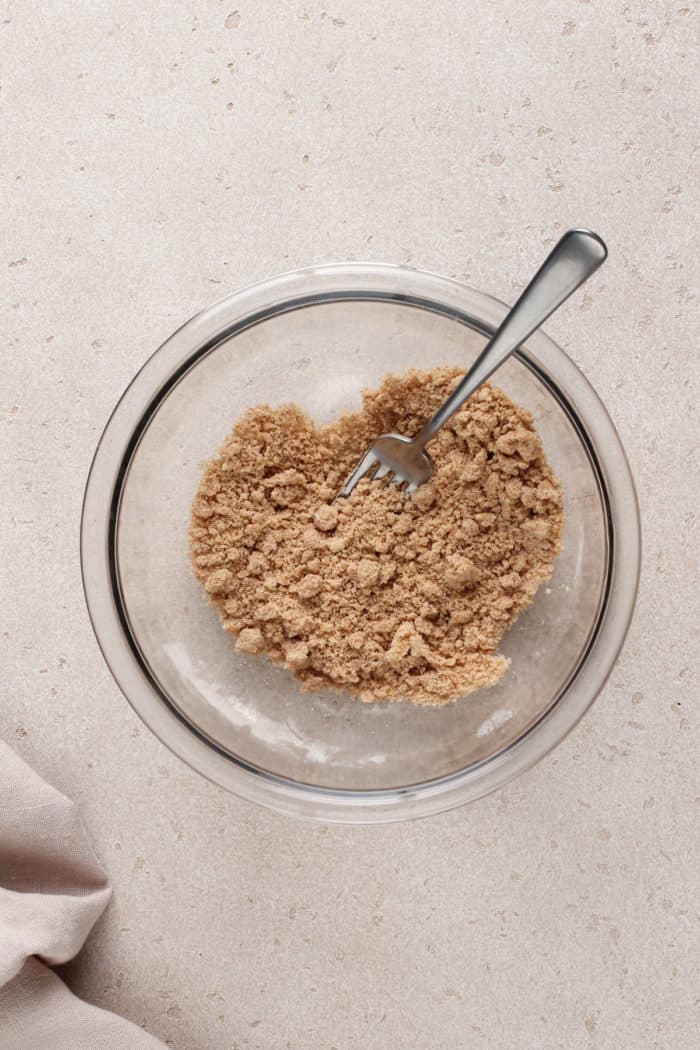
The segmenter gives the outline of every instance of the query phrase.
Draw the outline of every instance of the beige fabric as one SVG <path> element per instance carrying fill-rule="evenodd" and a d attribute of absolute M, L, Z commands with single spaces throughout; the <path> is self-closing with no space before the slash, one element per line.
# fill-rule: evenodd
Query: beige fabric
<path fill-rule="evenodd" d="M 63 963 L 75 956 L 110 898 L 110 887 L 91 849 L 73 804 L 41 779 L 0 740 L 0 1047 L 4 1050 L 127 1050 L 163 1050 L 163 1044 L 126 1020 L 81 1002 L 37 957 L 50 965 Z"/>

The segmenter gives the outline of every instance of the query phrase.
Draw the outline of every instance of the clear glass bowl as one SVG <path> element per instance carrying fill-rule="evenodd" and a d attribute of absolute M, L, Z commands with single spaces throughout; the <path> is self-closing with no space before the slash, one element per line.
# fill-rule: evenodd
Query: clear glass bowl
<path fill-rule="evenodd" d="M 237 653 L 189 568 L 187 534 L 191 505 L 204 462 L 215 455 L 231 426 L 249 405 L 298 402 L 320 423 L 359 405 L 361 388 L 378 384 L 386 372 L 449 364 L 466 370 L 506 312 L 504 304 L 445 278 L 403 267 L 355 264 L 312 268 L 276 277 L 227 297 L 190 320 L 153 355 L 128 387 L 105 428 L 94 458 L 84 500 L 81 540 L 83 579 L 91 620 L 105 659 L 127 699 L 160 740 L 198 771 L 244 798 L 293 814 L 340 822 L 380 822 L 431 814 L 475 799 L 503 785 L 546 754 L 573 727 L 602 688 L 625 638 L 636 595 L 640 553 L 639 521 L 633 481 L 617 433 L 593 389 L 561 349 L 540 332 L 499 371 L 494 381 L 533 414 L 551 465 L 564 486 L 566 519 L 564 548 L 550 582 L 502 640 L 511 667 L 498 685 L 438 709 L 419 708 L 405 702 L 366 705 L 336 691 L 303 696 L 291 674 L 267 661 Z"/>

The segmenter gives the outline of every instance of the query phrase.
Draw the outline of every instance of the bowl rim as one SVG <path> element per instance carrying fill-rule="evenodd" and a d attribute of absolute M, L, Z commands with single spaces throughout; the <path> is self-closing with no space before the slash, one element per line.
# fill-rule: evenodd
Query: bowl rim
<path fill-rule="evenodd" d="M 497 790 L 548 754 L 572 730 L 604 686 L 621 649 L 631 621 L 638 587 L 641 553 L 639 511 L 633 479 L 620 438 L 599 396 L 566 353 L 540 330 L 516 354 L 560 402 L 585 447 L 598 482 L 607 518 L 608 573 L 598 618 L 579 660 L 550 706 L 517 739 L 489 757 L 441 778 L 400 788 L 361 790 L 324 788 L 289 780 L 251 765 L 219 748 L 185 718 L 154 680 L 130 628 L 120 589 L 116 543 L 121 495 L 134 452 L 165 395 L 207 354 L 236 334 L 271 317 L 310 305 L 347 300 L 397 302 L 443 314 L 488 337 L 509 309 L 500 301 L 450 278 L 408 266 L 355 262 L 308 267 L 271 277 L 223 297 L 185 322 L 147 359 L 126 388 L 109 417 L 95 451 L 86 484 L 80 526 L 81 573 L 88 612 L 98 645 L 113 677 L 131 706 L 162 743 L 205 777 L 241 797 L 285 813 L 332 823 L 371 823 L 401 820 L 440 812 Z M 576 408 L 559 387 L 576 387 Z"/>

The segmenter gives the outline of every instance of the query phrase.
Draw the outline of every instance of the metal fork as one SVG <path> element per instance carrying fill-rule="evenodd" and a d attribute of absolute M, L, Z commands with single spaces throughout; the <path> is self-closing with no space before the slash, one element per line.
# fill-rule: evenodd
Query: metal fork
<path fill-rule="evenodd" d="M 607 250 L 602 238 L 587 230 L 571 229 L 562 237 L 531 281 L 461 382 L 434 415 L 412 439 L 398 434 L 384 434 L 376 440 L 347 479 L 339 495 L 347 498 L 362 477 L 371 475 L 373 480 L 388 478 L 411 494 L 433 474 L 434 466 L 425 449 L 426 445 L 474 392 L 607 258 Z"/>

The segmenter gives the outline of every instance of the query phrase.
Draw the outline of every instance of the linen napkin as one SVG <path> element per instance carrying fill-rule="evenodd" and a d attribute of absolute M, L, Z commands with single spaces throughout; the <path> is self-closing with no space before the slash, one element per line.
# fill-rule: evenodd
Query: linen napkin
<path fill-rule="evenodd" d="M 0 741 L 0 1049 L 5 1050 L 164 1050 L 164 1044 L 125 1019 L 80 1001 L 47 966 L 63 964 L 77 954 L 95 922 L 106 906 L 112 891 L 93 853 L 73 803 L 41 779 L 7 745 Z"/>

